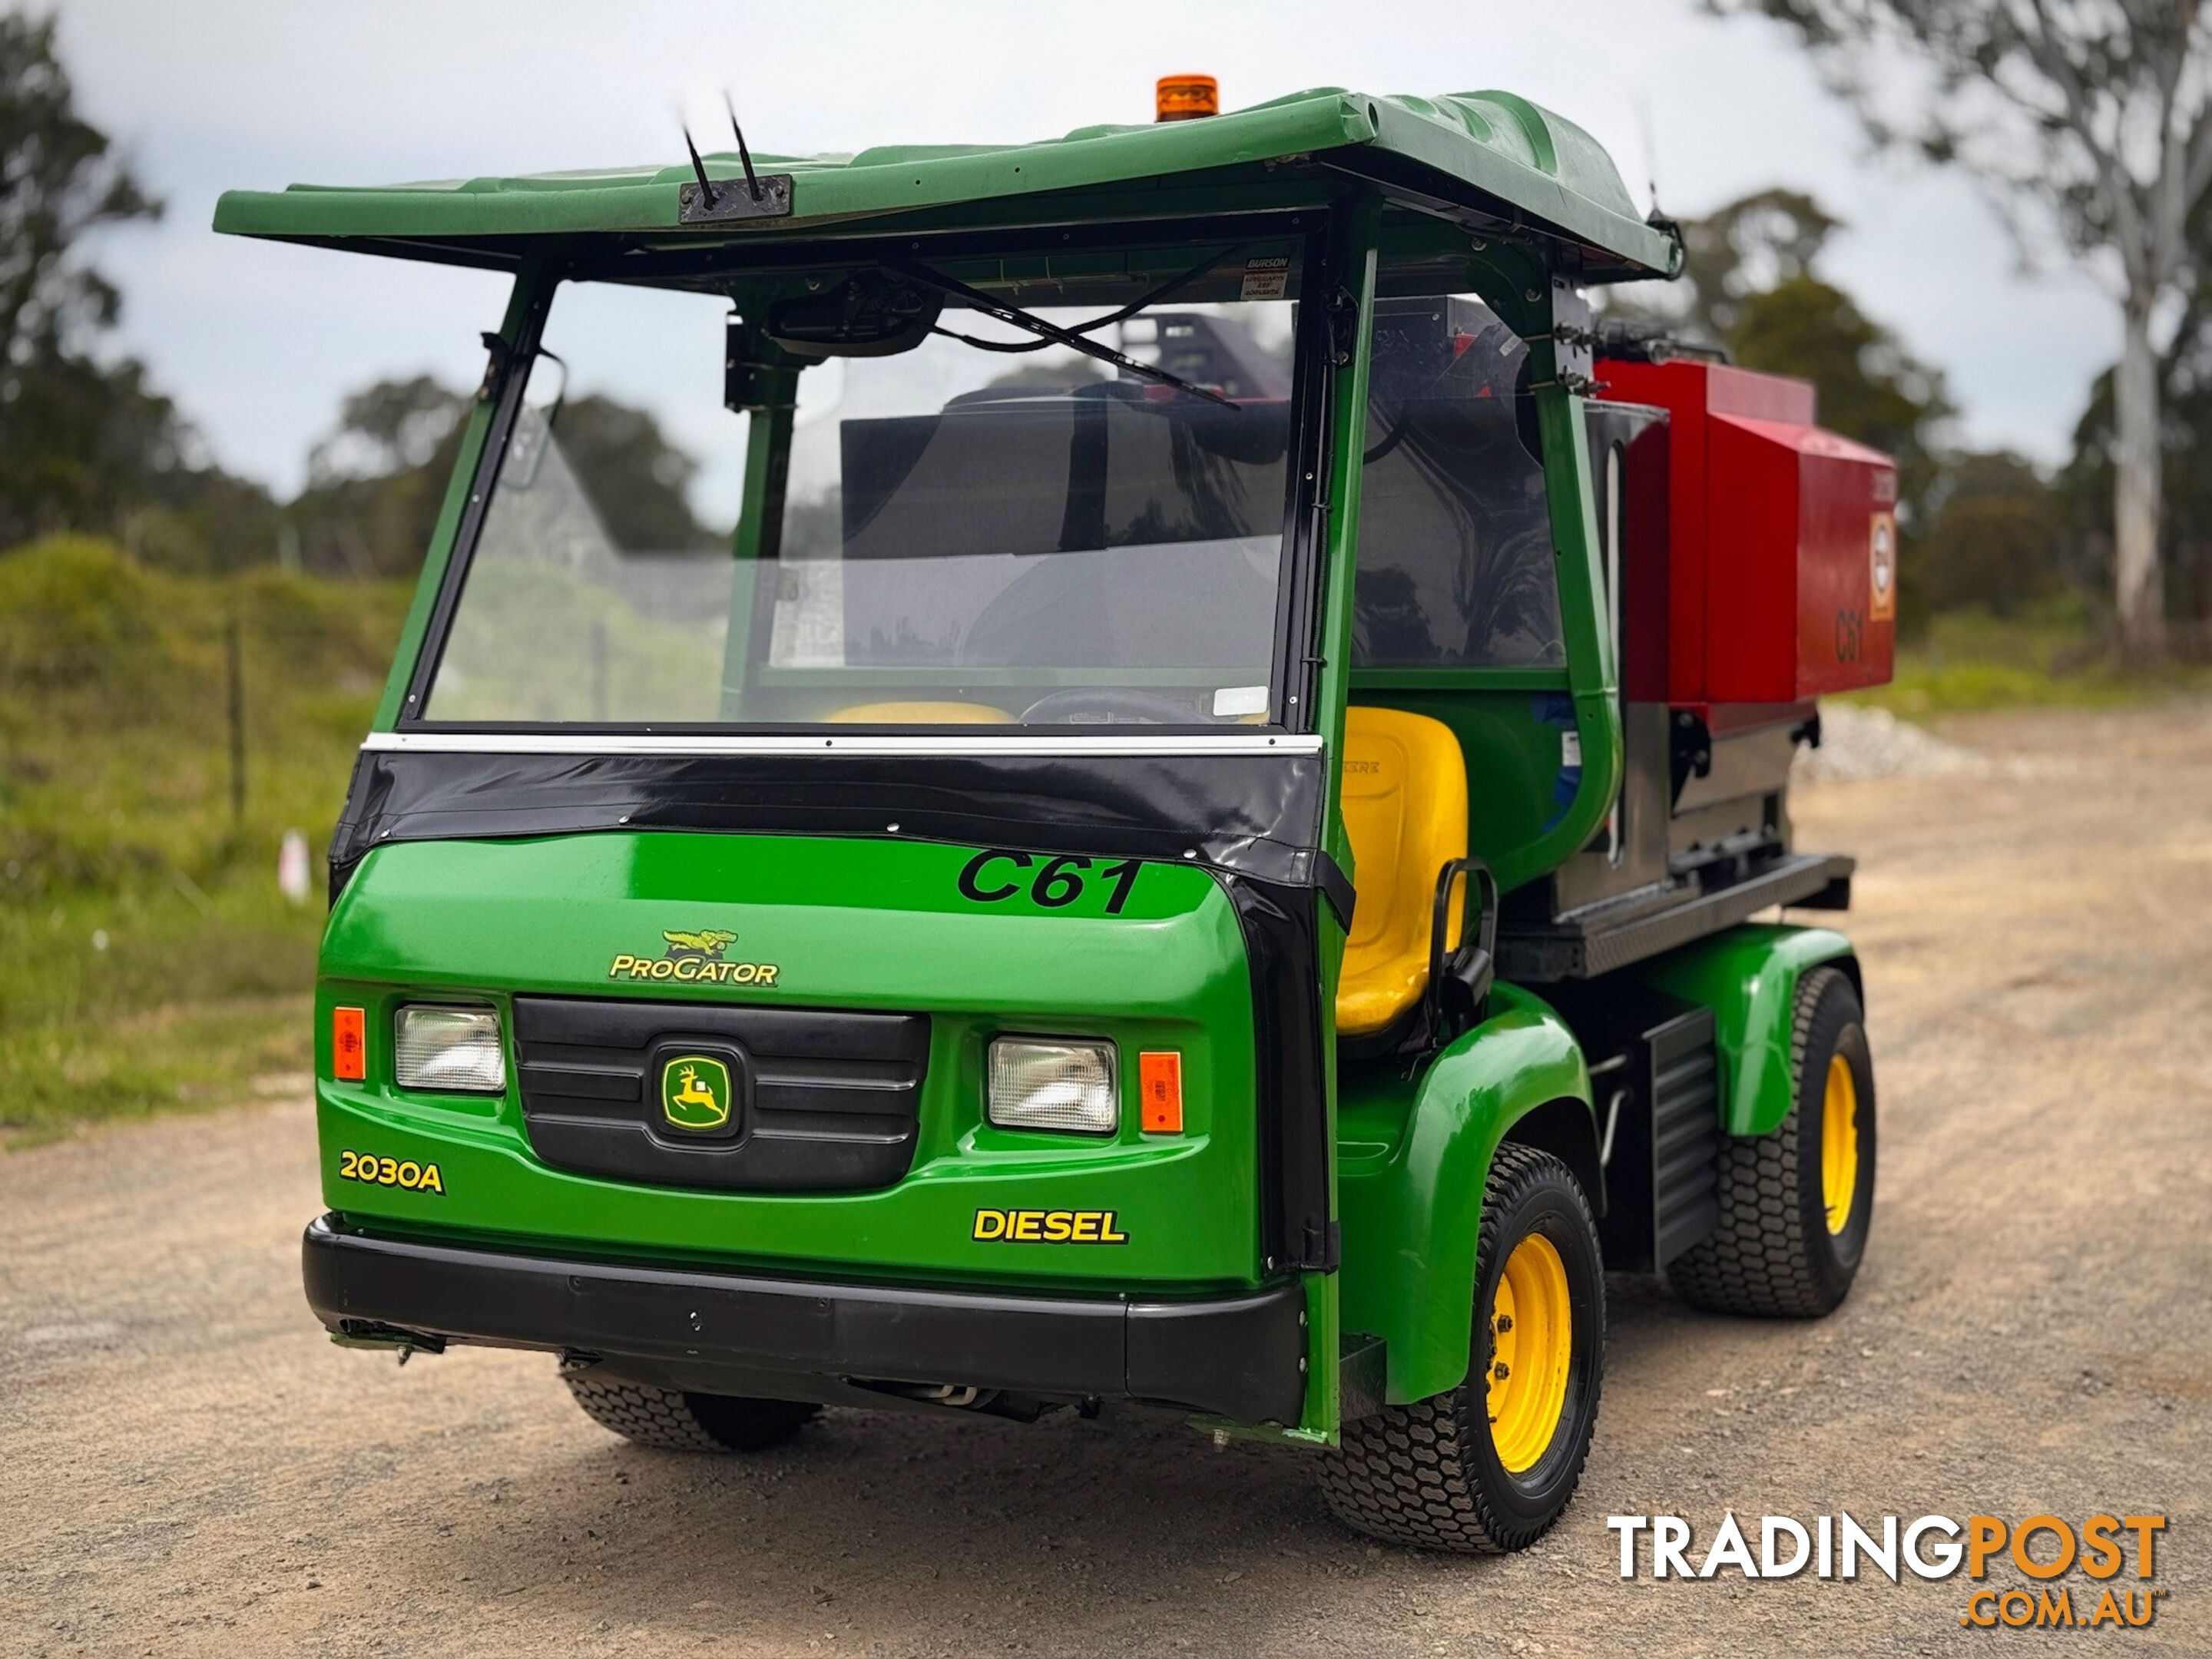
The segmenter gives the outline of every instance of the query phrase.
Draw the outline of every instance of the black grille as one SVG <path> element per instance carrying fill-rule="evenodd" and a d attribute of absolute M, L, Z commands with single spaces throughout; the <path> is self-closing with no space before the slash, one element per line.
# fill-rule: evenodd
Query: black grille
<path fill-rule="evenodd" d="M 750 1191 L 868 1190 L 893 1185 L 909 1170 L 916 1142 L 919 1098 L 928 1054 L 929 1023 L 925 1016 L 598 1000 L 516 997 L 514 1009 L 526 1133 L 538 1158 L 555 1167 L 652 1184 Z M 659 1070 L 663 1057 L 696 1051 L 726 1061 L 735 1096 L 726 1127 L 702 1134 L 670 1126 L 662 1114 Z"/>

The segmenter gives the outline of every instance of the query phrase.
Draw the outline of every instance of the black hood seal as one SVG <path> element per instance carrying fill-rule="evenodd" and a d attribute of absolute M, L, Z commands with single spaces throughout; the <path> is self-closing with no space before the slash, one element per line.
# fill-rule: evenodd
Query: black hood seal
<path fill-rule="evenodd" d="M 1325 760 L 1319 753 L 1129 756 L 887 756 L 550 754 L 365 749 L 329 848 L 333 901 L 362 857 L 378 846 L 409 841 L 514 838 L 626 830 L 864 836 L 1036 852 L 1184 862 L 1285 887 L 1320 890 L 1348 929 L 1352 906 L 1352 883 L 1319 844 Z"/>

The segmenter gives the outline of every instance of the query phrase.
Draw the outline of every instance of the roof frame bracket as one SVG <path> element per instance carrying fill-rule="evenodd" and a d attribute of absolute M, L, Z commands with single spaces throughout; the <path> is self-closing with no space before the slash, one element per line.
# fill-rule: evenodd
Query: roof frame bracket
<path fill-rule="evenodd" d="M 737 222 L 792 216 L 793 198 L 793 176 L 789 173 L 762 173 L 757 175 L 758 199 L 742 180 L 728 180 L 710 197 L 696 182 L 686 182 L 679 187 L 679 222 L 684 225 L 723 225 Z"/>

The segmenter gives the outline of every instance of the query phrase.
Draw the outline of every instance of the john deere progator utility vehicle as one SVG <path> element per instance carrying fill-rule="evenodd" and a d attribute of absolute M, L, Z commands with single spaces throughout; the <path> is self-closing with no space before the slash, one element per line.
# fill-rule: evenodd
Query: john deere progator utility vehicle
<path fill-rule="evenodd" d="M 1748 1315 L 1820 1316 L 1844 1297 L 1868 1238 L 1876 1124 L 1857 967 L 1843 936 L 1753 917 L 1848 902 L 1850 860 L 1795 850 L 1785 796 L 1792 751 L 1819 736 L 1815 696 L 1887 677 L 1893 587 L 1891 465 L 1815 428 L 1810 392 L 1593 321 L 1589 290 L 1675 272 L 1679 238 L 1638 216 L 1603 151 L 1572 124 L 1508 93 L 1385 98 L 1324 88 L 1218 117 L 1186 86 L 1178 118 L 1014 147 L 894 147 L 819 159 L 729 154 L 665 168 L 225 197 L 219 230 L 511 273 L 514 283 L 390 681 L 334 836 L 316 1019 L 325 1214 L 305 1236 L 307 1298 L 341 1342 L 434 1352 L 459 1341 L 545 1350 L 586 1413 L 641 1444 L 746 1451 L 793 1436 L 824 1405 L 1036 1415 L 1132 1401 L 1309 1449 L 1329 1504 L 1357 1528 L 1440 1549 L 1515 1549 L 1544 1532 L 1576 1488 L 1600 1399 L 1607 1272 L 1660 1272 L 1693 1304 Z M 642 404 L 701 470 L 626 471 L 606 410 Z"/>

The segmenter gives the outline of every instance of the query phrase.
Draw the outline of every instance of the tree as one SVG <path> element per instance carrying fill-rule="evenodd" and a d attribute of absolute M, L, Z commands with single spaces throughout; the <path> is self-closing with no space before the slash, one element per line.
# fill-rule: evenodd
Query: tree
<path fill-rule="evenodd" d="M 2159 366 L 2163 457 L 2161 542 L 2170 641 L 2200 656 L 2212 655 L 2212 480 L 2201 459 L 2212 452 L 2212 285 L 2202 275 Z M 2074 456 L 2058 481 L 2075 534 L 2100 559 L 2109 560 L 2114 530 L 2115 375 L 2110 370 L 2098 378 L 2074 434 Z M 2189 618 L 2185 634 L 2174 641 L 2172 617 Z"/>
<path fill-rule="evenodd" d="M 1927 614 L 1978 606 L 2001 617 L 2018 616 L 2037 602 L 2063 593 L 2070 585 L 2069 550 L 2074 544 L 2052 490 L 2033 464 L 2014 454 L 1999 453 L 1955 457 L 1937 489 L 1929 521 L 1911 561 L 1903 566 L 1905 605 Z"/>
<path fill-rule="evenodd" d="M 696 459 L 667 440 L 653 414 L 593 393 L 568 401 L 560 410 L 554 428 L 556 441 L 589 495 L 616 547 L 632 551 L 672 552 L 696 550 L 710 538 L 696 520 L 685 495 L 699 468 Z"/>
<path fill-rule="evenodd" d="M 366 580 L 409 577 L 418 568 L 431 538 L 458 452 L 469 398 L 427 375 L 405 380 L 379 381 L 344 398 L 335 429 L 310 451 L 308 485 L 284 514 L 302 564 L 317 572 Z"/>
<path fill-rule="evenodd" d="M 468 408 L 468 398 L 426 374 L 403 380 L 382 380 L 349 396 L 342 402 L 337 428 L 309 452 L 310 482 L 326 483 L 349 477 L 380 477 L 427 466 L 455 434 Z"/>
<path fill-rule="evenodd" d="M 1774 187 L 1737 199 L 1707 216 L 1681 222 L 1685 252 L 1684 269 L 1670 293 L 1675 297 L 1671 311 L 1696 343 L 1729 350 L 1747 299 L 1796 278 L 1811 276 L 1814 262 L 1840 223 L 1804 192 Z"/>
<path fill-rule="evenodd" d="M 459 452 L 470 398 L 428 376 L 375 383 L 344 398 L 336 428 L 311 451 L 309 485 L 286 512 L 305 564 L 313 570 L 369 580 L 410 576 L 418 569 L 430 540 Z M 668 440 L 653 415 L 599 394 L 568 399 L 556 416 L 555 437 L 617 547 L 629 551 L 674 552 L 696 549 L 712 539 L 696 520 L 686 495 L 698 463 Z"/>
<path fill-rule="evenodd" d="M 132 360 L 101 362 L 89 348 L 116 321 L 120 299 L 112 285 L 76 255 L 81 237 L 100 225 L 154 216 L 159 211 L 102 133 L 76 113 L 71 82 L 54 52 L 52 20 L 0 15 L 0 548 L 64 526 L 106 526 L 125 504 L 143 496 L 155 477 L 183 465 L 189 435 L 169 402 L 147 387 L 143 367 Z"/>
<path fill-rule="evenodd" d="M 2033 245 L 2033 228 L 2049 227 L 2094 270 L 2117 264 L 2124 346 L 2113 383 L 2114 590 L 2122 649 L 2131 660 L 2148 660 L 2165 650 L 2160 528 L 2163 507 L 2159 351 L 2154 328 L 2164 305 L 2190 287 L 2196 260 L 2187 228 L 2212 185 L 2212 54 L 2200 0 L 1706 0 L 1717 12 L 1761 14 L 1790 27 L 1816 56 L 1832 87 L 1851 103 L 1875 142 L 1909 147 L 1936 164 L 1960 166 L 1984 182 L 2010 211 L 2024 246 Z M 1918 110 L 1900 114 L 1870 66 L 1899 59 L 1918 62 L 1933 77 Z"/>

